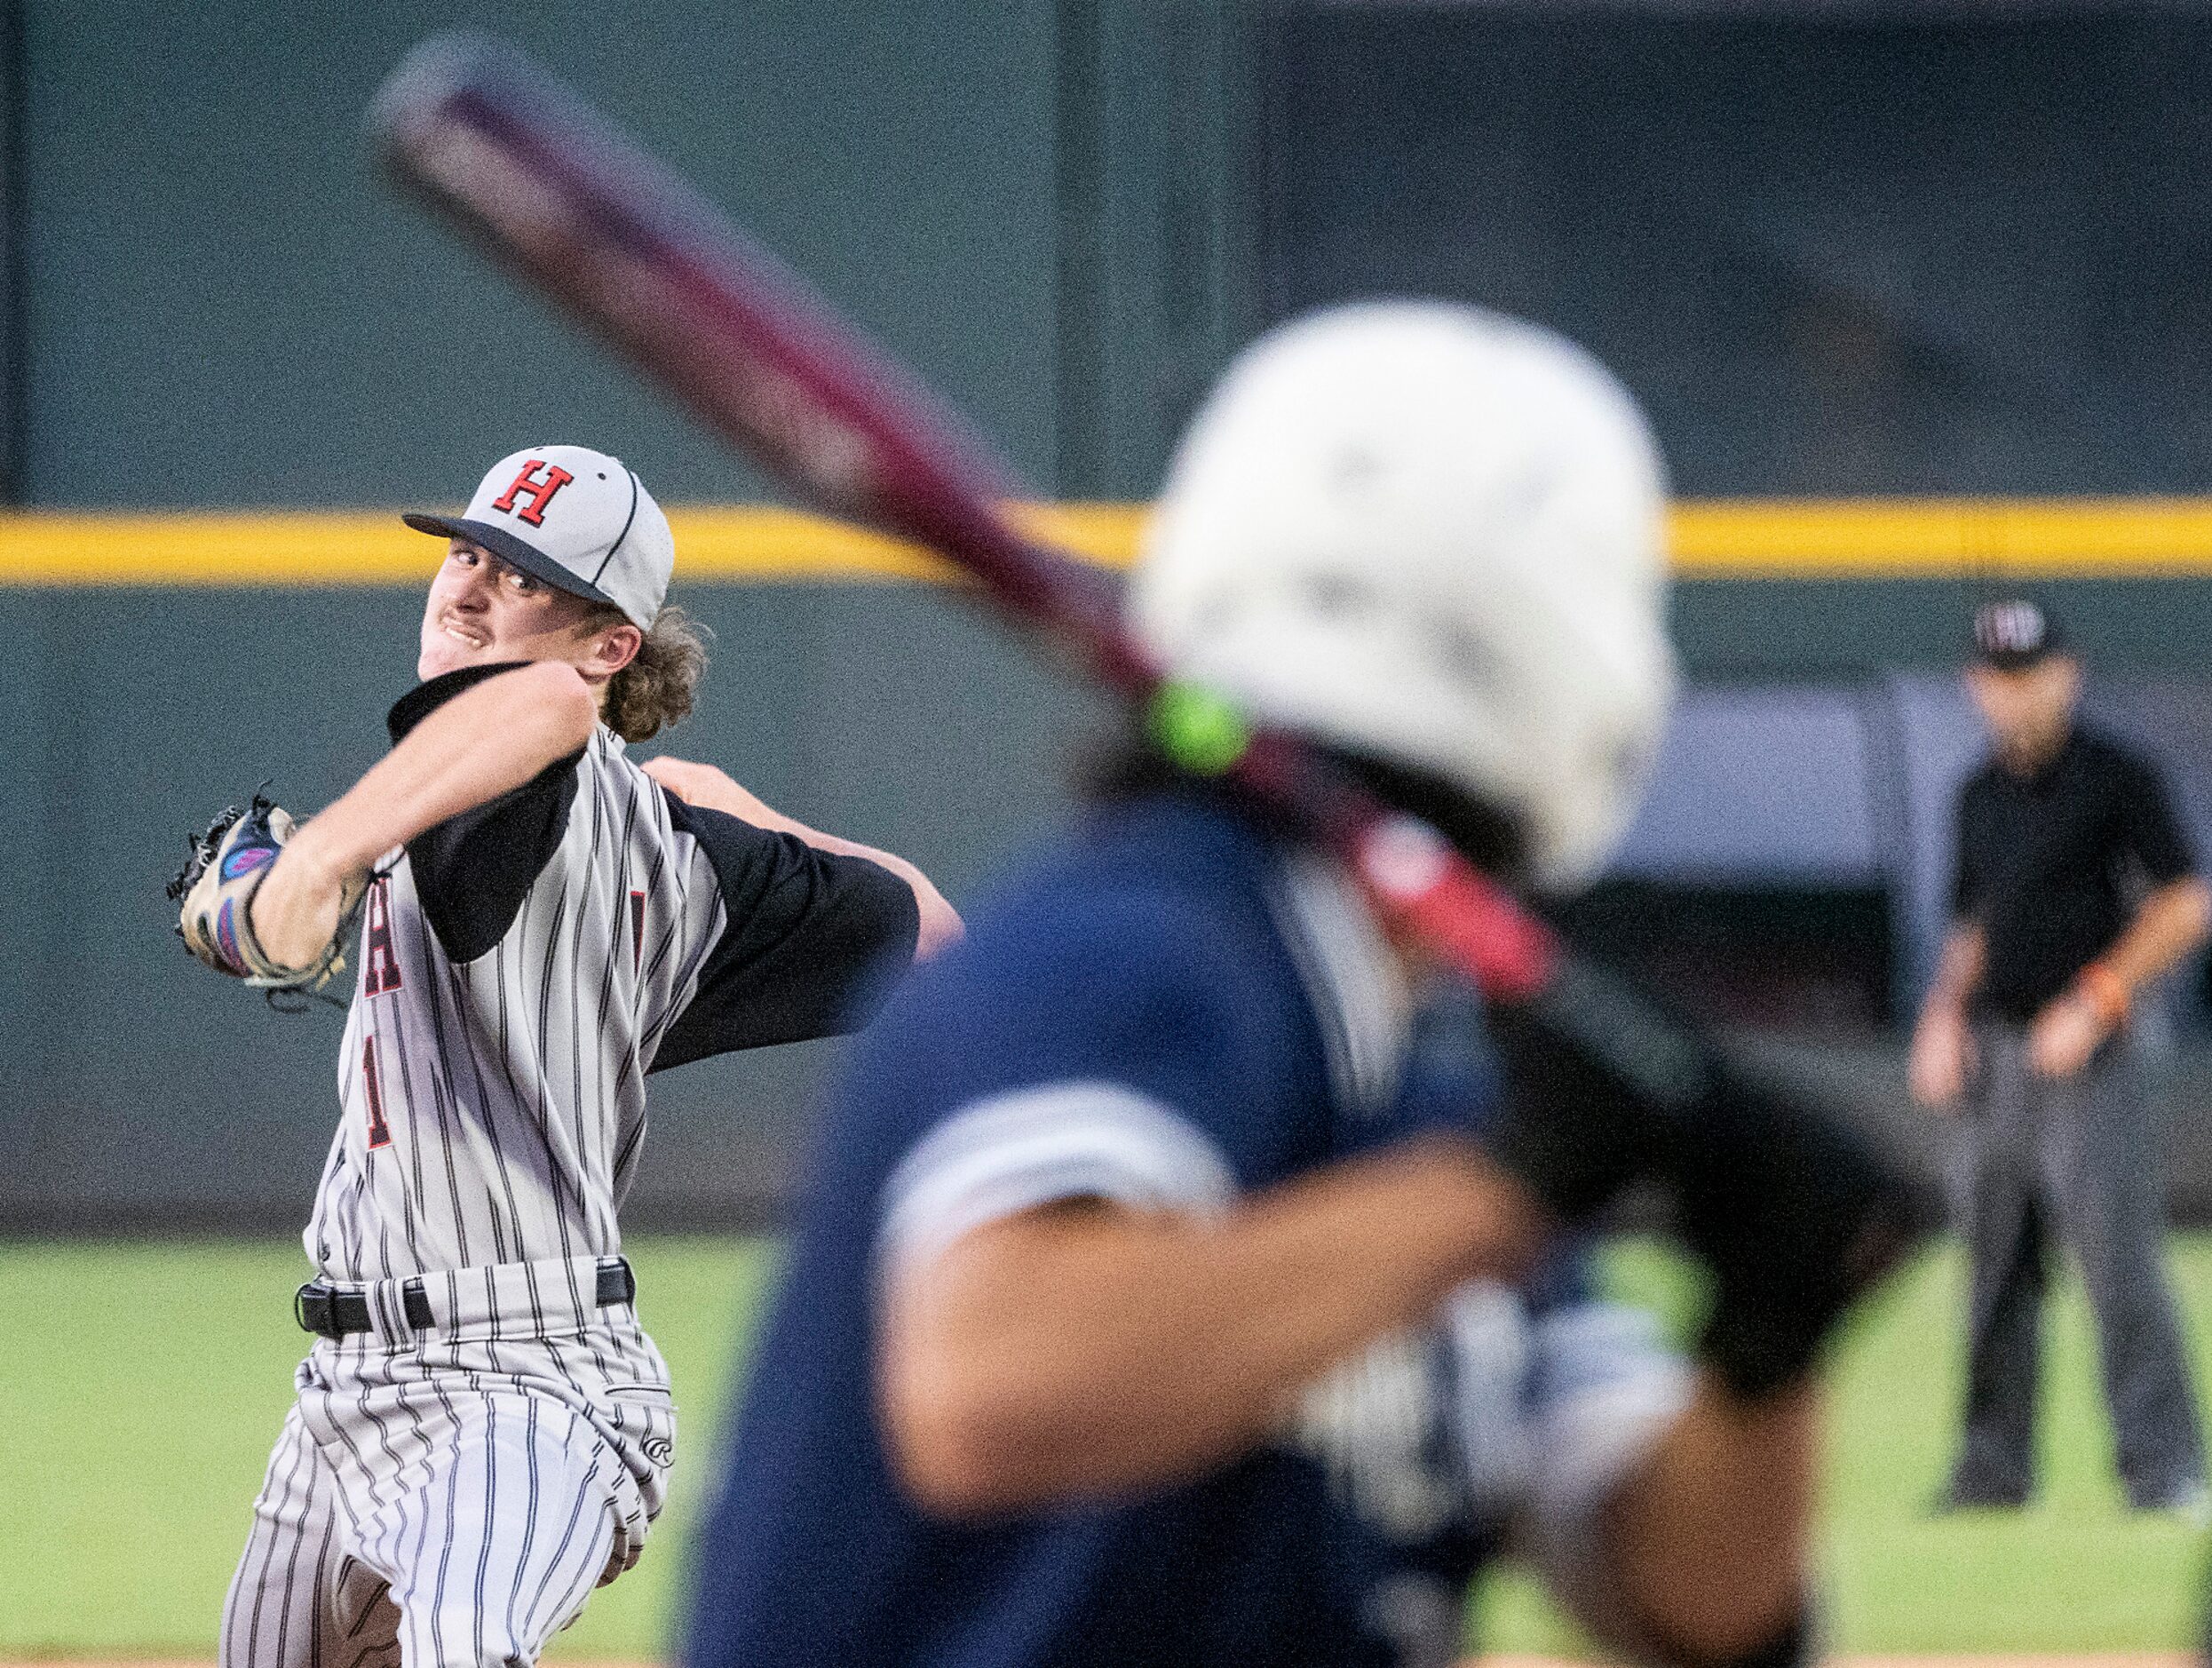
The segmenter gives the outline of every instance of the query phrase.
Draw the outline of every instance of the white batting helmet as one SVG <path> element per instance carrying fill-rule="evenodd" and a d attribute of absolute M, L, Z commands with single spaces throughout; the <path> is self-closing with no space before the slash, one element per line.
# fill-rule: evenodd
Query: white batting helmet
<path fill-rule="evenodd" d="M 1277 329 L 1245 352 L 1216 389 L 1179 445 L 1130 595 L 1134 625 L 1171 674 L 1225 694 L 1257 718 L 1434 775 L 1518 819 L 1538 879 L 1558 886 L 1587 878 L 1606 856 L 1635 805 L 1674 689 L 1674 662 L 1664 628 L 1663 480 L 1654 443 L 1630 395 L 1586 353 L 1542 328 L 1478 309 L 1437 303 L 1374 302 L 1331 308 Z"/>

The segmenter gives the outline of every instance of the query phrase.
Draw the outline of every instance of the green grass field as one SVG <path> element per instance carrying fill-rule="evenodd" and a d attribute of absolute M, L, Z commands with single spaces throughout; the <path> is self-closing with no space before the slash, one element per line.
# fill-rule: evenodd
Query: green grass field
<path fill-rule="evenodd" d="M 9 1350 L 0 1389 L 0 1657 L 206 1656 L 266 1454 L 289 1397 L 289 1372 L 302 1348 L 285 1302 L 301 1273 L 296 1243 L 259 1244 L 0 1244 L 0 1333 Z M 2023 1514 L 1927 1521 L 1923 1508 L 1942 1476 L 1956 1398 L 1959 1266 L 1941 1253 L 1909 1272 L 1854 1329 L 1836 1361 L 1825 1544 L 1836 1648 L 1855 1652 L 2070 1651 L 2173 1648 L 2191 1640 L 2201 1537 L 2181 1527 L 2122 1512 L 2093 1376 L 2091 1331 L 2077 1291 L 2061 1297 L 2050 1338 L 2042 1501 Z M 739 1351 L 770 1274 L 772 1249 L 758 1242 L 653 1237 L 633 1243 L 644 1315 L 671 1363 L 686 1420 L 670 1506 L 639 1569 L 601 1594 L 555 1651 L 559 1660 L 644 1659 L 661 1653 L 686 1559 L 686 1534 L 709 1471 Z M 1484 1640 L 1499 1648 L 1560 1648 L 1572 1643 L 1522 1581 L 1494 1581 L 1479 1604 Z M 2201 1378 L 2212 1369 L 2212 1236 L 2178 1239 L 2175 1259 Z M 1685 1299 L 1677 1271 L 1647 1247 L 1624 1246 L 1610 1261 L 1617 1285 L 1677 1312 Z"/>

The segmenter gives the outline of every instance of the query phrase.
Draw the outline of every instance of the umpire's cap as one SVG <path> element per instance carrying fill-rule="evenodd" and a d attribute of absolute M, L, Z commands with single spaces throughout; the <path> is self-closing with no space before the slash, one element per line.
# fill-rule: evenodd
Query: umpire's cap
<path fill-rule="evenodd" d="M 2067 644 L 2057 622 L 2039 604 L 2024 599 L 1991 601 L 1978 608 L 1973 618 L 1973 657 L 1976 663 L 2002 671 L 2021 670 L 2038 663 L 2049 655 L 2065 652 Z"/>

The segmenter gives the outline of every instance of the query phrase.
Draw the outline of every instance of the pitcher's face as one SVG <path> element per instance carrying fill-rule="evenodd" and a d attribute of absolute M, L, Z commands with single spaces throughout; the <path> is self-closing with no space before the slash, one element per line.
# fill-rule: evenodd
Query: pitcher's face
<path fill-rule="evenodd" d="M 465 539 L 455 538 L 430 587 L 420 633 L 417 676 L 425 679 L 470 665 L 522 661 L 560 660 L 581 667 L 592 657 L 594 634 L 586 624 L 595 613 L 592 603 L 537 579 Z"/>

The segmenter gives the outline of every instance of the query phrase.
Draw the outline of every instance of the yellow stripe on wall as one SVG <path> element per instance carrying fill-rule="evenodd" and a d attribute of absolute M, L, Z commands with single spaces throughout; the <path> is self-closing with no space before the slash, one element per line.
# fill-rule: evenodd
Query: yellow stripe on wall
<path fill-rule="evenodd" d="M 20 585 L 302 585 L 417 584 L 425 581 L 443 546 L 401 524 L 396 512 L 227 512 L 146 513 L 0 512 L 0 584 Z M 850 526 L 787 510 L 760 506 L 696 506 L 669 512 L 678 550 L 678 582 L 825 580 L 860 578 L 943 579 L 949 569 L 910 546 Z M 1015 517 L 1034 534 L 1103 564 L 1125 565 L 1135 551 L 1142 505 L 1019 505 Z"/>
<path fill-rule="evenodd" d="M 2049 578 L 2212 576 L 2212 498 L 2024 500 L 1687 501 L 1673 507 L 1669 532 L 1678 577 L 1761 579 Z M 303 585 L 418 584 L 426 579 L 440 546 L 401 525 L 394 512 L 232 512 L 154 513 L 0 512 L 0 585 Z M 944 579 L 945 566 L 900 542 L 796 512 L 765 506 L 697 506 L 670 510 L 678 551 L 678 583 Z M 1133 558 L 1146 510 L 1138 504 L 1016 505 L 1015 517 L 1035 536 L 1106 566 L 1124 566 Z"/>
<path fill-rule="evenodd" d="M 1669 531 L 1675 569 L 1683 577 L 1808 578 L 2103 578 L 2212 576 L 2212 498 L 2134 499 L 2080 498 L 1683 502 L 1672 509 Z"/>

